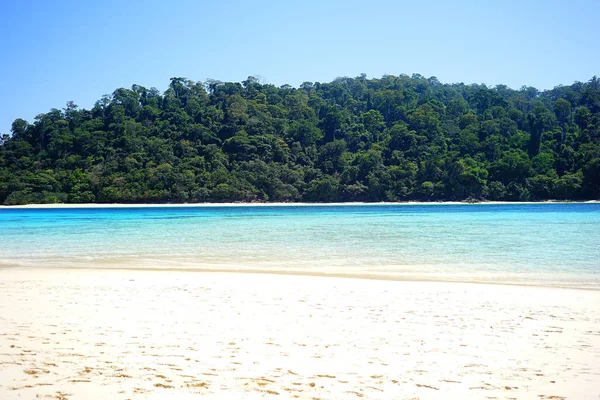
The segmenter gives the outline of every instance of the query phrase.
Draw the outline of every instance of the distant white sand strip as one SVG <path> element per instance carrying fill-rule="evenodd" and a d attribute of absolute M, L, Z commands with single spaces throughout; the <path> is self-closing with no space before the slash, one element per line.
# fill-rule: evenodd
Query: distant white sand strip
<path fill-rule="evenodd" d="M 472 203 L 456 201 L 434 202 L 418 202 L 414 201 L 404 202 L 379 202 L 375 203 L 355 202 L 331 203 L 312 203 L 290 202 L 254 202 L 216 203 L 174 203 L 162 204 L 140 203 L 127 204 L 125 203 L 95 203 L 65 204 L 61 203 L 51 204 L 33 204 L 9 206 L 0 205 L 0 209 L 17 209 L 40 208 L 44 209 L 61 208 L 69 209 L 74 208 L 156 208 L 207 207 L 255 207 L 308 206 L 375 206 L 388 205 L 411 206 L 436 205 L 467 205 L 471 206 L 484 205 L 537 204 L 579 204 L 590 203 L 595 204 L 600 203 L 598 200 L 592 200 L 580 202 L 558 201 L 528 202 L 512 202 L 492 201 L 476 202 Z"/>
<path fill-rule="evenodd" d="M 600 291 L 453 283 L 376 281 L 372 280 L 276 275 L 150 271 L 1 269 L 0 274 L 0 399 L 191 399 L 203 394 L 207 398 L 391 399 L 552 398 L 597 399 L 600 394 Z"/>

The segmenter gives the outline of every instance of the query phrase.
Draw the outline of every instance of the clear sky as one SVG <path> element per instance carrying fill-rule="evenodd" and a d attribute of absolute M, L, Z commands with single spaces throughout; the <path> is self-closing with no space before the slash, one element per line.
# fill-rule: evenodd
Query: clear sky
<path fill-rule="evenodd" d="M 36 114 L 63 107 L 70 99 L 81 107 L 89 108 L 103 95 L 134 84 L 166 90 L 170 77 L 181 76 L 200 82 L 209 78 L 225 81 L 240 81 L 253 74 L 269 83 L 298 85 L 305 81 L 328 82 L 340 76 L 357 76 L 364 72 L 370 77 L 379 77 L 384 74 L 419 73 L 427 77 L 436 76 L 442 82 L 505 84 L 515 89 L 525 85 L 545 89 L 587 80 L 600 73 L 600 0 L 501 0 L 461 1 L 342 0 L 262 1 L 142 0 L 62 1 L 0 0 L 0 133 L 8 133 L 13 119 L 22 118 L 32 122 Z"/>

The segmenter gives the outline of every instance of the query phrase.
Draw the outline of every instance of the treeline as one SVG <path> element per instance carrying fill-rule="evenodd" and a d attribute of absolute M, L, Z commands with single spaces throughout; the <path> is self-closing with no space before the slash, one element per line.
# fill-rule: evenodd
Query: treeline
<path fill-rule="evenodd" d="M 212 81 L 198 82 L 173 77 L 165 93 L 135 85 L 130 89 L 121 88 L 97 102 L 91 110 L 80 109 L 70 101 L 65 108 L 38 115 L 32 124 L 18 118 L 12 125 L 12 133 L 0 137 L 0 203 L 9 204 L 64 202 L 72 203 L 91 202 L 318 201 L 382 201 L 487 199 L 491 200 L 600 199 L 600 80 L 595 77 L 588 81 L 541 92 L 529 86 L 516 91 L 504 86 L 442 84 L 434 77 L 400 75 L 368 80 L 364 74 L 355 78 L 340 78 L 330 83 L 304 83 L 299 87 L 266 85 L 251 77 L 240 83 Z"/>

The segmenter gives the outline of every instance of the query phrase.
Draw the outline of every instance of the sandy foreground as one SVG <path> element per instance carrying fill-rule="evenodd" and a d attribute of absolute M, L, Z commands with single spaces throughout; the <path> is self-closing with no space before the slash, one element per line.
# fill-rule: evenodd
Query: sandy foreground
<path fill-rule="evenodd" d="M 600 399 L 600 291 L 458 283 L 384 281 L 301 276 L 226 273 L 100 270 L 0 269 L 0 399 L 189 399 L 204 395 L 208 398 L 393 399 L 501 398 L 536 399 Z"/>

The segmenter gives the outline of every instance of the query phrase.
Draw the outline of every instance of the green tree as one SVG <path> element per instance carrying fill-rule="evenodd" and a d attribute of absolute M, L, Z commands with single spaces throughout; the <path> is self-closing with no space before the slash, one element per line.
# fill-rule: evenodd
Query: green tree
<path fill-rule="evenodd" d="M 435 77 L 392 75 L 369 79 L 364 74 L 354 78 L 339 78 L 330 83 L 306 82 L 297 89 L 287 85 L 278 87 L 249 76 L 244 82 L 193 81 L 183 77 L 173 77 L 164 93 L 134 84 L 130 89 L 120 88 L 100 99 L 87 111 L 70 102 L 65 107 L 37 115 L 32 124 L 16 118 L 9 134 L 0 135 L 0 203 L 13 204 L 48 202 L 180 202 L 207 201 L 389 201 L 423 199 L 469 199 L 522 200 L 600 198 L 600 86 L 598 78 L 544 91 L 527 86 L 515 91 L 505 86 L 443 84 Z"/>

